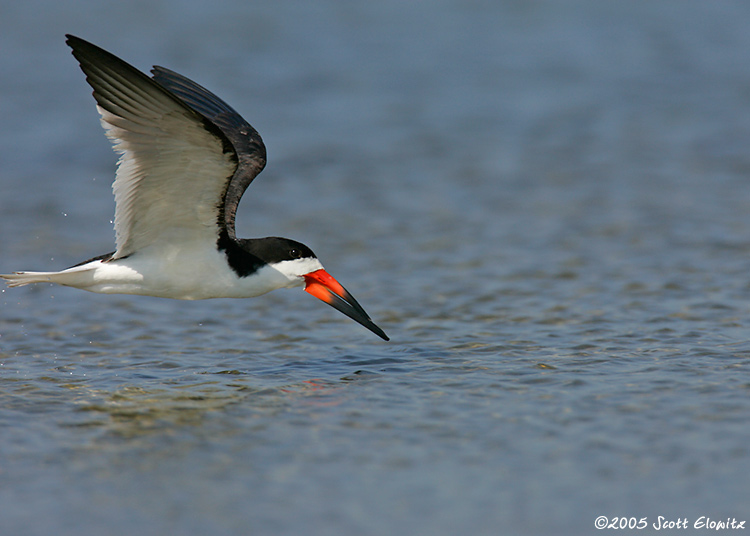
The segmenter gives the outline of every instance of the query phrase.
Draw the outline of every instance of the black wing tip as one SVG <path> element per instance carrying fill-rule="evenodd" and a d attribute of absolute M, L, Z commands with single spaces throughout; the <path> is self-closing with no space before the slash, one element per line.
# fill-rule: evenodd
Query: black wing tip
<path fill-rule="evenodd" d="M 84 49 L 88 49 L 92 51 L 98 51 L 105 52 L 104 50 L 90 42 L 71 34 L 65 34 L 66 39 L 66 43 L 72 50 L 74 54 Z"/>
<path fill-rule="evenodd" d="M 162 73 L 170 75 L 176 75 L 181 76 L 173 70 L 163 66 L 159 65 L 153 65 L 151 72 L 153 74 Z"/>
<path fill-rule="evenodd" d="M 97 66 L 106 65 L 110 67 L 115 66 L 120 70 L 125 70 L 144 78 L 149 79 L 149 77 L 142 73 L 136 68 L 104 49 L 90 42 L 71 34 L 66 34 L 66 43 L 71 49 L 73 55 L 79 63 L 82 69 L 88 78 L 92 75 L 91 69 L 94 68 L 98 70 Z"/>
<path fill-rule="evenodd" d="M 69 34 L 65 34 L 66 39 L 65 42 L 71 49 L 72 54 L 81 62 L 80 54 L 85 53 L 87 51 L 92 52 L 101 50 L 99 47 L 79 37 Z"/>
<path fill-rule="evenodd" d="M 179 74 L 172 70 L 168 68 L 164 67 L 160 65 L 154 65 L 150 71 L 152 78 L 156 80 L 160 76 L 172 76 L 176 75 L 180 76 Z"/>

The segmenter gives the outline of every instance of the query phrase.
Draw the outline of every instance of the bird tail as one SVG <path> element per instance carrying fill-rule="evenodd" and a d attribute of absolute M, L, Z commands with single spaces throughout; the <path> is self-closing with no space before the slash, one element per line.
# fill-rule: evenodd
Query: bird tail
<path fill-rule="evenodd" d="M 61 272 L 15 272 L 11 274 L 0 274 L 0 278 L 4 279 L 9 287 L 16 287 L 34 283 L 50 282 L 51 283 L 56 282 L 54 276 L 58 275 Z"/>
<path fill-rule="evenodd" d="M 92 274 L 95 267 L 93 262 L 91 266 L 87 265 L 76 266 L 62 271 L 54 272 L 35 272 L 27 271 L 8 274 L 0 274 L 0 279 L 4 279 L 8 287 L 17 287 L 37 283 L 52 283 L 80 288 L 85 288 L 93 283 Z"/>

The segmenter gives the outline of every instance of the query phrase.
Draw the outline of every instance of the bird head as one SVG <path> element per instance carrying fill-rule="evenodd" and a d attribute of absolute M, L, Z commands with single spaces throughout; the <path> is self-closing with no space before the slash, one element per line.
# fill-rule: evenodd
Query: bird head
<path fill-rule="evenodd" d="M 327 272 L 311 249 L 303 244 L 289 239 L 269 238 L 265 245 L 273 245 L 273 259 L 268 259 L 275 270 L 280 272 L 290 280 L 290 286 L 305 285 L 305 291 L 326 303 L 362 325 L 386 341 L 390 340 L 385 332 L 374 323 L 354 297 L 332 276 Z"/>

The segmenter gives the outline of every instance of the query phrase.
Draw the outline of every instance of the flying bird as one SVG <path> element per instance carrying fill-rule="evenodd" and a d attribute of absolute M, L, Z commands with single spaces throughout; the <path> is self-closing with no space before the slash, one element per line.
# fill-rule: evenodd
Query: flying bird
<path fill-rule="evenodd" d="M 93 90 L 102 125 L 120 156 L 114 181 L 116 250 L 57 272 L 18 272 L 0 275 L 12 287 L 35 283 L 53 283 L 99 293 L 143 295 L 186 300 L 255 297 L 276 289 L 305 285 L 305 291 L 329 304 L 385 340 L 389 340 L 349 292 L 326 271 L 310 247 L 290 239 L 275 237 L 241 239 L 235 235 L 235 215 L 243 193 L 266 164 L 266 150 L 259 133 L 225 102 L 195 82 L 168 69 L 155 65 L 150 77 L 114 55 L 78 37 L 67 35 L 67 42 Z"/>

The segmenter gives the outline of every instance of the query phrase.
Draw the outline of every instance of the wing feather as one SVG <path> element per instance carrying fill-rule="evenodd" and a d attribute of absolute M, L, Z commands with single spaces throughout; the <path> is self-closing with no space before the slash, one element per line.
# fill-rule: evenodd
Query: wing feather
<path fill-rule="evenodd" d="M 229 236 L 235 239 L 235 216 L 241 197 L 251 182 L 263 169 L 266 163 L 266 149 L 261 137 L 256 130 L 229 105 L 206 89 L 186 77 L 163 67 L 155 66 L 152 70 L 154 80 L 166 88 L 193 109 L 206 118 L 219 129 L 232 145 L 238 157 L 238 166 L 225 192 L 222 219 Z"/>
<path fill-rule="evenodd" d="M 222 131 L 183 101 L 146 75 L 115 56 L 79 38 L 68 36 L 68 43 L 94 91 L 102 124 L 116 151 L 121 154 L 113 187 L 116 205 L 115 212 L 116 251 L 113 258 L 124 257 L 142 248 L 188 239 L 216 241 L 224 224 L 219 220 L 229 183 L 238 166 L 237 154 Z"/>

